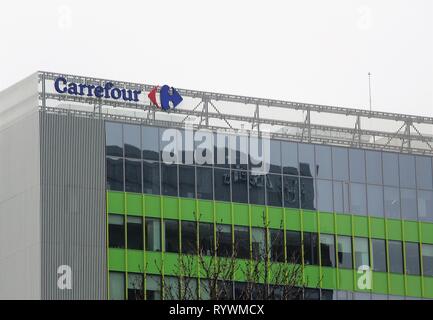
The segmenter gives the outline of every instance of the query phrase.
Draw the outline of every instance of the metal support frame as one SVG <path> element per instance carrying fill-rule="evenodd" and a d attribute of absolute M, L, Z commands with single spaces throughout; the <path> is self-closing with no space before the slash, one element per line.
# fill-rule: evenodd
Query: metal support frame
<path fill-rule="evenodd" d="M 355 146 L 364 148 L 433 155 L 433 118 L 428 117 L 328 106 L 267 99 L 181 89 L 177 89 L 184 98 L 184 107 L 180 107 L 170 110 L 170 113 L 184 115 L 182 123 L 191 116 L 198 120 L 198 128 L 216 128 L 228 130 L 239 130 L 247 125 L 253 131 L 262 132 L 262 125 L 279 126 L 286 128 L 295 128 L 294 133 L 270 132 L 267 133 L 280 138 L 306 142 L 338 145 Z M 142 84 L 130 83 L 46 72 L 40 72 L 39 77 L 43 84 L 42 91 L 39 96 L 43 107 L 47 107 L 47 100 L 52 104 L 48 107 L 57 106 L 55 101 L 67 101 L 80 104 L 95 105 L 94 113 L 110 112 L 110 108 L 119 107 L 143 112 L 143 117 L 156 122 L 156 114 L 163 111 L 145 102 L 135 103 L 115 101 L 107 99 L 98 99 L 91 97 L 63 95 L 46 91 L 45 81 L 52 81 L 60 76 L 66 77 L 69 81 L 84 82 L 89 84 L 100 85 L 109 81 L 118 87 L 141 90 L 145 92 L 149 91 L 156 86 Z M 303 122 L 290 121 L 280 118 L 263 118 L 260 113 L 260 106 L 271 108 L 289 109 L 304 112 L 305 117 Z M 317 114 L 343 115 L 356 118 L 355 126 L 343 127 L 312 123 L 312 113 Z M 401 127 L 395 132 L 386 131 L 381 128 L 374 130 L 368 130 L 361 127 L 362 118 L 401 123 Z M 218 101 L 235 105 L 234 112 L 222 112 L 215 106 Z M 427 125 L 429 134 L 419 131 L 415 124 Z M 224 126 L 215 126 L 216 120 L 223 120 Z M 173 122 L 170 126 L 178 126 L 179 124 Z M 196 106 L 191 110 L 191 103 Z M 240 109 L 242 115 L 238 114 Z"/>

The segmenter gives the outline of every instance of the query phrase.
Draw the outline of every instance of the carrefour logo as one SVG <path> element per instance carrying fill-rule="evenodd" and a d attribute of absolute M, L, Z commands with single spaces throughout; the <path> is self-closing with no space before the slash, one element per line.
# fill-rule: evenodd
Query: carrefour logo
<path fill-rule="evenodd" d="M 153 88 L 149 94 L 148 95 L 148 96 L 150 100 L 156 107 L 161 108 L 164 110 L 166 110 L 170 109 L 170 101 L 172 104 L 173 108 L 175 108 L 181 103 L 183 99 L 176 89 L 167 85 L 164 85 L 160 88 L 159 93 L 159 99 L 157 99 L 158 87 Z"/>
<path fill-rule="evenodd" d="M 142 90 L 134 90 L 116 87 L 113 83 L 107 82 L 103 85 L 95 85 L 83 83 L 69 82 L 65 77 L 59 77 L 55 80 L 54 85 L 55 91 L 60 94 L 100 98 L 115 100 L 121 100 L 127 102 L 139 102 L 142 95 Z M 171 106 L 175 108 L 181 103 L 183 99 L 179 93 L 174 88 L 167 85 L 165 85 L 160 88 L 158 95 L 158 87 L 152 89 L 148 96 L 153 105 L 164 110 L 168 110 Z"/>

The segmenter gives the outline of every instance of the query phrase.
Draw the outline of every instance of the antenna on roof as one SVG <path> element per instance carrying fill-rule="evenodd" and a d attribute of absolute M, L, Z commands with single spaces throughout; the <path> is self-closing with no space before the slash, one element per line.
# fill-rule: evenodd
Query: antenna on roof
<path fill-rule="evenodd" d="M 372 103 L 371 88 L 371 74 L 369 71 L 368 75 L 369 81 L 369 101 L 370 113 L 372 110 Z"/>

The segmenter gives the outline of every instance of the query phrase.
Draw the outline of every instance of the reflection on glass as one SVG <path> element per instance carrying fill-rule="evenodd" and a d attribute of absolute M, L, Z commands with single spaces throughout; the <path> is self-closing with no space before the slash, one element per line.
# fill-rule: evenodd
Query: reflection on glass
<path fill-rule="evenodd" d="M 373 270 L 375 271 L 382 272 L 386 272 L 387 270 L 386 248 L 386 245 L 385 240 L 379 239 L 372 239 L 373 261 Z"/>
<path fill-rule="evenodd" d="M 433 276 L 433 245 L 429 244 L 422 244 L 422 248 L 423 266 L 423 275 L 426 276 Z"/>
<path fill-rule="evenodd" d="M 302 244 L 301 237 L 301 233 L 297 231 L 292 231 L 288 230 L 287 232 L 286 230 L 286 240 L 287 260 L 289 263 L 293 263 L 300 264 L 301 262 L 302 257 L 301 252 Z"/>
<path fill-rule="evenodd" d="M 339 268 L 343 268 L 350 269 L 352 268 L 352 252 L 351 237 L 345 236 L 339 236 L 337 237 L 338 243 L 337 241 L 338 247 L 338 264 Z"/>
<path fill-rule="evenodd" d="M 146 226 L 145 236 L 146 242 L 146 250 L 149 251 L 161 251 L 161 226 L 160 219 L 146 218 L 145 222 Z"/>
<path fill-rule="evenodd" d="M 302 178 L 301 177 L 300 182 L 301 207 L 302 209 L 315 210 L 315 191 L 314 180 L 309 178 Z"/>
<path fill-rule="evenodd" d="M 351 183 L 350 197 L 351 201 L 351 213 L 359 215 L 366 215 L 366 188 L 365 184 Z"/>
<path fill-rule="evenodd" d="M 350 180 L 353 182 L 365 183 L 365 164 L 364 151 L 359 149 L 349 149 L 349 158 L 350 176 Z"/>
<path fill-rule="evenodd" d="M 214 171 L 214 182 L 215 200 L 222 201 L 230 201 L 230 186 L 231 184 L 230 171 L 225 169 L 219 169 L 215 168 Z"/>
<path fill-rule="evenodd" d="M 401 210 L 403 219 L 412 220 L 417 220 L 417 205 L 416 192 L 415 190 L 407 189 L 401 189 Z"/>
<path fill-rule="evenodd" d="M 314 147 L 313 145 L 305 144 L 300 144 L 298 145 L 299 149 L 299 167 L 300 175 L 303 176 L 310 177 L 314 177 L 315 170 L 314 165 Z"/>
<path fill-rule="evenodd" d="M 287 176 L 283 176 L 283 191 L 284 203 L 284 207 L 289 208 L 299 208 L 299 182 L 298 184 L 299 178 L 297 177 Z"/>
<path fill-rule="evenodd" d="M 348 181 L 349 179 L 348 158 L 348 154 L 347 149 L 343 148 L 334 147 L 332 148 L 333 162 L 333 175 L 335 180 Z"/>
<path fill-rule="evenodd" d="M 345 213 L 349 212 L 349 184 L 346 182 L 338 182 L 334 181 L 333 185 L 334 207 L 335 212 L 341 213 Z"/>
<path fill-rule="evenodd" d="M 177 183 L 178 185 L 177 169 L 177 165 L 169 165 L 162 163 L 161 164 L 161 187 L 162 193 L 163 195 L 174 196 L 178 196 Z"/>
<path fill-rule="evenodd" d="M 403 273 L 403 260 L 402 243 L 399 241 L 388 241 L 389 254 L 390 268 L 390 272 L 395 273 Z"/>
<path fill-rule="evenodd" d="M 297 144 L 295 143 L 287 142 L 283 142 L 281 143 L 282 153 L 282 159 L 283 173 L 285 174 L 294 175 L 298 175 L 298 157 Z"/>
<path fill-rule="evenodd" d="M 159 160 L 159 133 L 158 128 L 152 127 L 148 127 L 144 126 L 143 128 L 142 126 L 142 147 L 143 157 L 144 159 L 153 160 Z"/>
<path fill-rule="evenodd" d="M 334 267 L 336 266 L 335 261 L 335 248 L 334 235 L 325 234 L 321 234 L 320 237 L 321 259 L 321 265 L 324 266 L 330 267 Z"/>
<path fill-rule="evenodd" d="M 384 217 L 383 198 L 383 187 L 381 186 L 371 185 L 367 185 L 367 189 L 368 209 L 368 213 L 370 216 L 383 217 Z"/>
<path fill-rule="evenodd" d="M 419 247 L 418 243 L 407 242 L 405 243 L 406 267 L 406 274 L 415 275 L 420 275 L 420 262 L 419 251 Z"/>
<path fill-rule="evenodd" d="M 383 164 L 382 162 L 384 184 L 386 185 L 393 186 L 399 186 L 399 182 L 398 171 L 399 173 L 398 164 L 398 156 L 399 155 L 391 153 L 386 152 L 382 153 L 382 158 Z"/>
<path fill-rule="evenodd" d="M 196 167 L 196 171 L 197 175 L 196 174 L 197 186 L 197 198 L 199 199 L 203 199 L 212 200 L 213 198 L 213 172 L 212 168 L 200 167 Z"/>
<path fill-rule="evenodd" d="M 395 218 L 400 219 L 400 204 L 399 189 L 397 188 L 385 187 L 384 190 L 384 200 L 385 212 L 385 216 L 389 218 Z"/>
<path fill-rule="evenodd" d="M 382 184 L 382 156 L 381 152 L 373 151 L 366 151 L 366 167 L 367 183 L 374 184 Z"/>
<path fill-rule="evenodd" d="M 317 180 L 317 207 L 319 211 L 326 212 L 333 212 L 333 198 L 332 185 L 332 181 L 322 180 Z"/>
<path fill-rule="evenodd" d="M 411 188 L 415 188 L 416 184 L 415 183 L 415 157 L 411 155 L 407 155 L 399 154 L 399 158 L 400 180 L 400 186 L 402 187 Z"/>
<path fill-rule="evenodd" d="M 179 165 L 179 194 L 181 197 L 194 198 L 195 196 L 195 168 L 196 167 L 190 166 Z"/>
<path fill-rule="evenodd" d="M 267 184 L 266 183 L 267 197 L 267 205 L 271 206 L 275 206 L 282 207 L 282 176 L 280 175 L 272 175 L 270 174 L 266 176 L 266 180 Z"/>
<path fill-rule="evenodd" d="M 107 188 L 108 190 L 119 191 L 124 191 L 123 178 L 123 159 L 119 158 L 113 158 L 109 157 L 106 159 L 107 181 Z"/>
<path fill-rule="evenodd" d="M 264 175 L 260 175 L 252 174 L 250 172 L 249 179 L 249 180 L 250 203 L 255 204 L 264 205 L 265 203 L 265 177 Z"/>
<path fill-rule="evenodd" d="M 142 159 L 141 158 L 141 140 L 140 142 L 141 133 L 140 126 L 137 125 L 125 124 L 123 126 L 123 131 L 124 147 L 125 157 L 130 158 Z"/>
<path fill-rule="evenodd" d="M 141 171 L 141 161 L 135 160 L 125 160 L 125 191 L 128 192 L 142 193 L 142 189 L 141 182 L 142 184 Z"/>
<path fill-rule="evenodd" d="M 364 238 L 356 237 L 354 239 L 355 254 L 355 258 L 356 268 L 357 269 L 361 266 L 370 266 L 369 259 L 369 247 L 368 238 Z"/>
<path fill-rule="evenodd" d="M 332 154 L 331 147 L 325 146 L 321 146 L 317 145 L 316 147 L 315 145 L 316 168 L 316 175 L 318 178 L 325 179 L 332 179 Z"/>
<path fill-rule="evenodd" d="M 417 156 L 416 159 L 416 180 L 418 188 L 427 189 L 432 189 L 433 187 L 433 182 L 432 163 L 432 159 L 431 157 L 427 157 Z"/>
<path fill-rule="evenodd" d="M 122 124 L 118 123 L 106 122 L 106 155 L 123 157 L 122 130 Z"/>
<path fill-rule="evenodd" d="M 159 167 L 159 163 L 157 162 L 150 161 L 144 160 L 143 163 L 143 192 L 147 194 L 160 194 L 160 184 Z"/>
<path fill-rule="evenodd" d="M 433 191 L 430 191 L 418 190 L 418 215 L 420 220 L 422 221 L 433 222 Z"/>

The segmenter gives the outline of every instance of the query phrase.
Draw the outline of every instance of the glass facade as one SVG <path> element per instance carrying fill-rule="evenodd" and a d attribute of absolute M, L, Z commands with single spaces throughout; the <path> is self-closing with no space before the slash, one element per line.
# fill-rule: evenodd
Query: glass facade
<path fill-rule="evenodd" d="M 160 140 L 163 128 L 106 122 L 106 159 L 108 202 L 108 246 L 110 251 L 147 252 L 151 254 L 183 254 L 228 257 L 234 255 L 239 259 L 253 259 L 269 249 L 269 259 L 274 263 L 297 263 L 313 270 L 327 268 L 341 272 L 356 272 L 361 267 L 371 267 L 375 274 L 403 276 L 433 277 L 433 239 L 421 242 L 420 237 L 429 237 L 426 233 L 412 232 L 413 228 L 421 230 L 426 223 L 433 222 L 433 181 L 431 157 L 271 140 L 270 172 L 266 175 L 257 175 L 250 170 L 251 164 L 216 165 L 210 164 L 187 164 L 181 158 L 177 164 L 166 165 L 161 160 L 162 144 Z M 144 275 L 136 269 L 130 279 L 117 270 L 109 270 L 115 282 L 109 296 L 121 299 L 139 296 L 137 291 L 145 291 L 147 299 L 161 299 L 161 294 L 157 269 Z M 335 299 L 340 291 L 324 287 L 305 291 L 302 297 L 310 299 Z M 120 212 L 112 210 L 115 194 L 125 196 Z M 129 205 L 128 194 L 144 194 L 141 204 Z M 227 293 L 230 298 L 235 297 L 242 283 L 232 283 Z M 236 160 L 245 157 L 240 151 L 236 151 Z M 148 282 L 144 290 L 135 283 Z M 130 213 L 136 206 L 141 206 L 135 215 Z M 173 199 L 178 204 L 172 205 L 169 199 Z M 190 151 L 180 152 L 184 157 Z"/>

